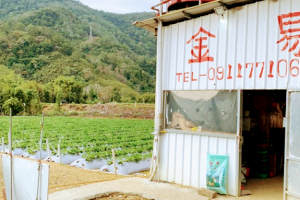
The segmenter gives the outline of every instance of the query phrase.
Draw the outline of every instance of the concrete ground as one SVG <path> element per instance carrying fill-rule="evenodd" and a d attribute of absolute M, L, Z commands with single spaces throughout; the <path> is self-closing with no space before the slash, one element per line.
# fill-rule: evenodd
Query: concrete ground
<path fill-rule="evenodd" d="M 180 188 L 177 186 L 165 183 L 161 183 L 151 182 L 147 179 L 141 178 L 125 178 L 123 179 L 97 183 L 84 186 L 54 193 L 49 195 L 49 200 L 88 200 L 97 197 L 97 194 L 102 194 L 106 192 L 111 192 L 116 191 L 126 193 L 143 194 L 143 197 L 146 198 L 160 200 L 172 200 L 176 199 L 181 200 L 208 200 L 208 198 L 198 195 L 196 190 L 185 188 Z"/>
<path fill-rule="evenodd" d="M 102 194 L 109 192 L 116 192 L 136 194 L 142 194 L 146 198 L 160 200 L 208 200 L 208 198 L 197 194 L 197 190 L 192 188 L 184 188 L 174 184 L 162 183 L 151 182 L 147 179 L 141 178 L 126 178 L 122 179 L 96 183 L 80 187 L 57 192 L 49 195 L 49 200 L 88 200 L 97 197 Z M 283 176 L 279 176 L 272 179 L 249 179 L 247 187 L 246 185 L 244 189 L 252 191 L 252 195 L 236 198 L 238 197 L 234 197 L 223 195 L 218 195 L 217 200 L 231 200 L 235 199 L 242 200 L 283 200 Z"/>

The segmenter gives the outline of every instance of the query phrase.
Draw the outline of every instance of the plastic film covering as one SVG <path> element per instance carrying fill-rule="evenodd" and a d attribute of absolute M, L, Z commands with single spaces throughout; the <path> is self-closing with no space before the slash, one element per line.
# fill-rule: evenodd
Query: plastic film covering
<path fill-rule="evenodd" d="M 190 131 L 208 131 L 217 132 L 232 133 L 236 134 L 237 130 L 237 91 L 173 91 L 168 94 L 167 101 L 167 119 L 169 128 L 173 128 L 185 130 Z"/>
<path fill-rule="evenodd" d="M 50 167 L 49 165 L 42 163 L 41 168 L 39 174 L 39 163 L 35 161 L 19 158 L 13 157 L 12 164 L 13 162 L 12 173 L 13 171 L 12 190 L 12 199 L 11 196 L 11 181 L 10 174 L 11 170 L 10 165 L 11 156 L 7 155 L 2 155 L 2 161 L 3 175 L 5 186 L 7 200 L 31 200 L 35 199 L 42 200 L 48 200 L 48 188 Z"/>

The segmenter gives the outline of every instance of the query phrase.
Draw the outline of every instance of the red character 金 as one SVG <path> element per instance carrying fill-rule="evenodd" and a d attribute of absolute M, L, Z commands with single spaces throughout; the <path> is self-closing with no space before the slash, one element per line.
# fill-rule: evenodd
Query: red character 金
<path fill-rule="evenodd" d="M 285 44 L 281 51 L 285 51 L 288 47 L 289 45 L 289 41 L 294 41 L 293 45 L 292 46 L 288 51 L 291 52 L 295 51 L 297 48 L 299 43 L 300 33 L 300 21 L 299 16 L 300 18 L 300 12 L 293 12 L 295 13 L 283 14 L 279 16 L 278 17 L 278 21 L 280 30 L 280 34 L 282 34 L 282 38 L 278 41 L 277 40 L 277 44 L 281 43 L 285 41 Z M 298 52 L 297 52 L 293 54 L 297 57 L 300 57 L 300 49 Z"/>
<path fill-rule="evenodd" d="M 202 50 L 207 48 L 207 45 L 203 45 L 203 41 L 207 40 L 209 38 L 205 37 L 203 37 L 195 38 L 202 33 L 203 33 L 210 37 L 215 38 L 216 38 L 216 36 L 207 31 L 201 27 L 199 31 L 194 35 L 192 37 L 187 43 L 188 44 L 193 40 L 195 40 L 195 42 L 199 42 L 199 46 L 194 46 L 192 50 L 191 51 L 192 56 L 196 58 L 192 59 L 190 59 L 188 60 L 189 64 L 194 63 L 209 62 L 213 62 L 214 60 L 214 58 L 208 56 L 209 50 L 208 48 L 204 54 Z M 194 49 L 197 50 L 198 50 L 198 54 L 195 53 Z"/>

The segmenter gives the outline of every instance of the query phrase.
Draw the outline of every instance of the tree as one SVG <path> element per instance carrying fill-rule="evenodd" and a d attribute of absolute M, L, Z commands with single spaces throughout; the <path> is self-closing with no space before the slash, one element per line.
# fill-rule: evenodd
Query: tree
<path fill-rule="evenodd" d="M 58 107 L 59 108 L 60 108 L 61 100 L 61 96 L 60 92 L 58 93 L 57 94 L 56 99 L 56 103 Z"/>

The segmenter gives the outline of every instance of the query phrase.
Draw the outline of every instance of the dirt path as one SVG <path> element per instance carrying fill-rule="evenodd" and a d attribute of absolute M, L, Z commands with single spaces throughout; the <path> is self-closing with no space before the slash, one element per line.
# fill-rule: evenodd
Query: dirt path
<path fill-rule="evenodd" d="M 121 178 L 125 178 L 127 176 L 121 176 L 117 175 L 117 176 L 105 173 L 99 171 L 87 170 L 79 168 L 68 166 L 70 165 L 63 165 L 54 163 L 50 163 L 46 162 L 44 163 L 50 164 L 50 177 L 49 190 L 49 194 L 52 193 L 63 190 L 77 187 L 87 185 L 93 183 L 119 179 Z M 2 189 L 4 186 L 1 156 L 0 158 L 0 188 Z M 0 195 L 0 200 L 3 200 L 2 191 Z"/>

